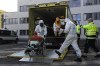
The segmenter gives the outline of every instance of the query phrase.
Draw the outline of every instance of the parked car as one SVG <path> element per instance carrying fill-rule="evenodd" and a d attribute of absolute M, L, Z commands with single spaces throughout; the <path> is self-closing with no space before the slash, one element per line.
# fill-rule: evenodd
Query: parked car
<path fill-rule="evenodd" d="M 18 43 L 18 37 L 16 32 L 11 30 L 0 30 L 0 43 L 11 42 Z"/>

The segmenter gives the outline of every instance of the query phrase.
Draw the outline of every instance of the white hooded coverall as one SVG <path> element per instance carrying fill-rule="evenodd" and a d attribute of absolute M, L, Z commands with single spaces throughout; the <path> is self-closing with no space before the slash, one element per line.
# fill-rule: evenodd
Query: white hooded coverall
<path fill-rule="evenodd" d="M 46 37 L 47 33 L 47 29 L 46 25 L 43 25 L 43 27 L 40 26 L 40 22 L 41 23 L 45 24 L 44 23 L 43 20 L 40 20 L 39 23 L 39 25 L 36 26 L 35 30 L 38 34 L 40 36 L 44 37 L 44 34 Z"/>
<path fill-rule="evenodd" d="M 77 56 L 80 57 L 81 57 L 82 53 L 81 55 L 81 51 L 78 46 L 77 41 L 76 27 L 76 26 L 73 22 L 66 18 L 65 20 L 66 24 L 64 31 L 64 33 L 67 33 L 67 35 L 65 39 L 65 40 L 62 45 L 58 51 L 61 53 L 63 53 L 65 49 L 67 49 L 69 45 L 73 45 L 72 46 L 76 52 Z"/>
<path fill-rule="evenodd" d="M 58 33 L 59 36 L 63 31 L 64 30 L 60 28 L 62 27 L 56 25 L 54 22 L 53 27 L 53 28 L 55 36 L 57 36 L 57 31 Z M 59 30 L 56 29 L 59 28 Z"/>

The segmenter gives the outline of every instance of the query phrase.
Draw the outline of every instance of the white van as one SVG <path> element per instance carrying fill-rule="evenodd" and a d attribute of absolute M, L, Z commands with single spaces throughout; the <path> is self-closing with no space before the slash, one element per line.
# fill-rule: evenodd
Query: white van
<path fill-rule="evenodd" d="M 17 43 L 18 41 L 18 37 L 16 32 L 11 30 L 0 30 L 0 43 L 10 42 L 14 42 Z"/>

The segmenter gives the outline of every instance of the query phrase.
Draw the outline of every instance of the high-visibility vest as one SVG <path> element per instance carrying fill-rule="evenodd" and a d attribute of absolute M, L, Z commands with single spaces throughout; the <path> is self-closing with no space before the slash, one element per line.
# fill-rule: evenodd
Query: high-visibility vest
<path fill-rule="evenodd" d="M 87 36 L 91 36 L 89 37 L 93 36 L 97 36 L 96 35 L 98 31 L 98 29 L 96 25 L 92 22 L 88 23 L 88 24 L 83 26 L 83 28 L 84 28 L 86 32 L 85 31 L 86 35 Z"/>
<path fill-rule="evenodd" d="M 80 25 L 77 25 L 76 28 L 76 32 L 77 34 L 81 34 L 81 29 Z"/>

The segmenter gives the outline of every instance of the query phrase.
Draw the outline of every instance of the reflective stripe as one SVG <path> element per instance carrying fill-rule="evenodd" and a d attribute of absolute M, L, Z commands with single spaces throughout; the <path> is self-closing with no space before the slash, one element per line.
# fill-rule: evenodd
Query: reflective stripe
<path fill-rule="evenodd" d="M 85 37 L 88 39 L 96 39 L 96 37 Z"/>
<path fill-rule="evenodd" d="M 96 31 L 88 31 L 87 30 L 86 35 L 96 35 Z"/>

